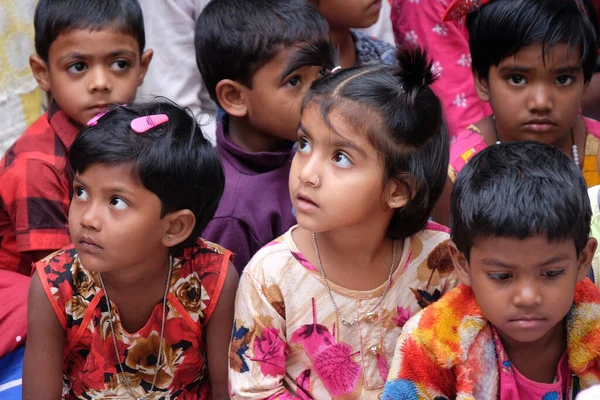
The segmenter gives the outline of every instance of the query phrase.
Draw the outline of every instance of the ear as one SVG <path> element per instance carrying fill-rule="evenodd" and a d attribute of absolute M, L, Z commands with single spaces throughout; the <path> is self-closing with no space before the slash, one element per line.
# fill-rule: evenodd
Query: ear
<path fill-rule="evenodd" d="M 141 86 L 143 84 L 145 76 L 148 70 L 149 65 L 153 57 L 153 50 L 151 49 L 147 49 L 147 50 L 143 52 L 140 61 L 140 71 L 138 77 L 138 86 Z"/>
<path fill-rule="evenodd" d="M 412 196 L 412 193 L 407 193 L 407 186 L 403 184 L 396 178 L 391 178 L 384 189 L 384 193 L 383 194 L 386 205 L 391 209 L 397 209 L 402 207 L 406 205 Z M 414 187 L 412 191 L 416 190 Z"/>
<path fill-rule="evenodd" d="M 487 79 L 480 77 L 478 73 L 474 71 L 473 74 L 476 88 L 479 99 L 484 102 L 488 102 L 490 101 L 489 92 L 489 83 Z"/>
<path fill-rule="evenodd" d="M 248 107 L 245 94 L 248 89 L 241 83 L 228 79 L 224 79 L 219 82 L 216 87 L 216 94 L 218 102 L 225 112 L 230 115 L 237 117 L 245 117 L 248 112 Z"/>
<path fill-rule="evenodd" d="M 163 235 L 162 244 L 166 247 L 173 247 L 185 241 L 191 234 L 195 226 L 196 220 L 195 216 L 191 210 L 187 209 L 183 209 L 168 214 L 164 217 L 167 228 Z"/>
<path fill-rule="evenodd" d="M 592 261 L 598 244 L 596 239 L 590 238 L 579 256 L 578 261 L 578 267 L 577 282 L 581 281 L 586 278 L 592 265 Z"/>
<path fill-rule="evenodd" d="M 34 54 L 30 56 L 29 61 L 32 72 L 41 90 L 46 92 L 50 92 L 51 88 L 49 77 L 49 69 L 45 61 L 41 59 L 38 55 Z"/>
<path fill-rule="evenodd" d="M 454 242 L 450 241 L 448 244 L 448 248 L 457 274 L 461 282 L 462 283 L 470 287 L 469 263 L 464 254 L 459 251 Z"/>

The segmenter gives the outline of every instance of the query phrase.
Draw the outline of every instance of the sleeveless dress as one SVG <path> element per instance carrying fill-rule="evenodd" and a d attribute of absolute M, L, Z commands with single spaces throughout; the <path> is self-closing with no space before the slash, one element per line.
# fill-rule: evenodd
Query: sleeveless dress
<path fill-rule="evenodd" d="M 453 183 L 456 176 L 468 161 L 476 154 L 488 146 L 476 125 L 470 125 L 466 130 L 460 133 L 450 149 L 450 162 L 448 174 Z M 582 172 L 588 186 L 591 187 L 600 184 L 600 176 L 597 169 L 596 157 L 598 153 L 598 145 L 600 141 L 600 122 L 589 118 L 583 117 L 587 132 Z"/>
<path fill-rule="evenodd" d="M 109 315 L 104 294 L 97 273 L 87 271 L 80 262 L 75 248 L 71 245 L 34 264 L 47 296 L 65 332 L 63 363 L 63 399 L 117 398 L 124 399 L 131 398 L 122 377 L 117 375 L 119 368 L 109 323 Z M 209 399 L 211 391 L 207 368 L 204 328 L 216 306 L 227 274 L 231 253 L 216 245 L 199 239 L 193 247 L 186 249 L 182 257 L 175 259 L 167 301 L 167 314 L 164 333 L 163 351 L 165 363 L 158 373 L 152 399 Z M 162 298 L 155 306 L 149 319 L 139 331 L 130 333 L 122 327 L 118 310 L 113 303 L 113 321 L 121 363 L 129 379 L 130 385 L 137 397 L 142 397 L 150 390 L 155 373 L 163 311 Z"/>

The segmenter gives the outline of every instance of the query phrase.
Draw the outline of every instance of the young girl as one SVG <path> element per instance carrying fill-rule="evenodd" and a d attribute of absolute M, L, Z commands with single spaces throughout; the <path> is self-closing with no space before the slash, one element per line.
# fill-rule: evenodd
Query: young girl
<path fill-rule="evenodd" d="M 382 4 L 382 0 L 360 1 L 354 0 L 309 0 L 326 19 L 330 27 L 330 35 L 334 44 L 339 51 L 340 66 L 345 67 L 372 62 L 390 64 L 396 62 L 396 49 L 390 43 L 377 39 L 355 29 L 366 28 L 376 23 L 379 17 Z"/>
<path fill-rule="evenodd" d="M 145 105 L 122 106 L 93 119 L 73 144 L 69 160 L 74 171 L 73 198 L 69 213 L 69 229 L 73 244 L 36 263 L 29 294 L 29 333 L 24 366 L 24 399 L 64 399 L 114 398 L 127 399 L 180 398 L 206 399 L 227 397 L 227 347 L 232 325 L 234 292 L 237 284 L 237 275 L 230 262 L 230 252 L 197 238 L 215 212 L 224 187 L 223 173 L 216 153 L 191 115 L 170 103 L 157 102 Z"/>
<path fill-rule="evenodd" d="M 557 146 L 569 156 L 582 170 L 589 186 L 600 183 L 596 162 L 600 132 L 600 123 L 580 116 L 582 101 L 596 64 L 597 48 L 593 7 L 586 9 L 587 2 L 580 0 L 496 0 L 479 2 L 480 8 L 467 16 L 473 73 L 479 97 L 490 104 L 494 114 L 481 120 L 459 134 L 450 151 L 449 183 L 433 217 L 437 222 L 447 223 L 451 185 L 456 175 L 470 158 L 485 147 L 499 143 L 523 140 L 533 140 Z M 448 18 L 462 18 L 472 2 L 465 0 L 455 0 L 447 11 Z"/>
<path fill-rule="evenodd" d="M 339 397 L 376 399 L 380 395 L 386 378 L 394 344 L 406 319 L 456 285 L 447 248 L 448 235 L 445 228 L 428 222 L 428 216 L 443 187 L 447 168 L 448 140 L 440 103 L 431 90 L 432 74 L 424 52 L 413 50 L 399 53 L 399 67 L 369 65 L 340 70 L 315 82 L 304 101 L 299 133 L 298 146 L 290 174 L 290 193 L 299 224 L 257 253 L 245 269 L 236 298 L 236 312 L 230 352 L 230 384 L 233 398 L 323 398 Z"/>
<path fill-rule="evenodd" d="M 586 276 L 598 241 L 588 236 L 591 212 L 584 180 L 577 166 L 557 147 L 530 141 L 491 146 L 472 159 L 458 177 L 452 196 L 452 259 L 462 284 L 407 322 L 399 339 L 383 399 L 530 400 L 574 399 L 578 391 L 600 383 L 600 318 L 600 291 Z"/>

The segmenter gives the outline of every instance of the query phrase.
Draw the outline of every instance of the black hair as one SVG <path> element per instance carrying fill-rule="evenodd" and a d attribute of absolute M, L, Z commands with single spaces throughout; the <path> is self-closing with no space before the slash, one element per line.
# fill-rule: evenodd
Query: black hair
<path fill-rule="evenodd" d="M 224 79 L 230 79 L 251 88 L 255 72 L 276 56 L 283 47 L 301 44 L 305 42 L 311 43 L 304 52 L 305 60 L 294 60 L 295 70 L 304 66 L 314 65 L 331 68 L 334 61 L 331 56 L 335 52 L 329 37 L 329 30 L 327 22 L 321 14 L 306 0 L 212 0 L 201 13 L 196 23 L 195 42 L 197 64 L 211 98 L 218 103 L 215 86 Z"/>
<path fill-rule="evenodd" d="M 499 66 L 501 61 L 515 54 L 527 46 L 538 44 L 543 45 L 543 54 L 545 58 L 549 49 L 558 44 L 566 44 L 581 50 L 581 61 L 585 82 L 590 81 L 597 62 L 597 18 L 588 0 L 544 0 L 495 0 L 467 16 L 470 50 L 472 58 L 472 68 L 483 79 L 488 79 L 490 66 Z"/>
<path fill-rule="evenodd" d="M 317 105 L 324 120 L 331 126 L 329 116 L 331 112 L 338 112 L 351 125 L 363 132 L 374 147 L 381 154 L 384 167 L 383 184 L 394 178 L 412 195 L 406 205 L 395 211 L 386 233 L 391 239 L 401 239 L 411 236 L 425 227 L 434 205 L 440 197 L 446 181 L 449 156 L 448 131 L 444 120 L 441 103 L 430 87 L 434 79 L 426 51 L 417 48 L 397 50 L 398 66 L 371 64 L 352 67 L 324 76 L 313 83 L 303 102 L 302 111 L 311 104 Z"/>
<path fill-rule="evenodd" d="M 132 36 L 137 39 L 141 55 L 145 46 L 145 35 L 143 18 L 141 9 L 138 0 L 40 0 L 36 7 L 34 20 L 36 52 L 44 61 L 48 61 L 50 45 L 61 35 L 74 30 L 85 29 L 95 31 L 106 29 L 113 29 Z"/>
<path fill-rule="evenodd" d="M 543 234 L 551 241 L 573 239 L 578 256 L 584 248 L 589 238 L 591 210 L 586 183 L 577 165 L 557 147 L 531 141 L 524 141 L 499 144 L 488 147 L 472 158 L 460 172 L 454 184 L 451 200 L 451 235 L 459 251 L 468 258 L 475 239 L 482 237 L 505 237 L 522 239 Z"/>
<path fill-rule="evenodd" d="M 182 209 L 189 209 L 195 214 L 196 224 L 189 238 L 172 250 L 177 253 L 194 242 L 199 236 L 214 215 L 224 189 L 224 173 L 216 151 L 204 136 L 198 124 L 189 111 L 182 109 L 169 101 L 156 101 L 151 103 L 115 107 L 100 119 L 97 125 L 85 128 L 76 139 L 69 152 L 69 162 L 74 173 L 82 173 L 90 166 L 96 164 L 132 164 L 132 172 L 145 188 L 157 195 L 162 204 L 161 218 L 170 212 Z M 169 119 L 167 123 L 157 126 L 142 134 L 136 134 L 131 128 L 131 121 L 137 117 L 166 113 Z"/>

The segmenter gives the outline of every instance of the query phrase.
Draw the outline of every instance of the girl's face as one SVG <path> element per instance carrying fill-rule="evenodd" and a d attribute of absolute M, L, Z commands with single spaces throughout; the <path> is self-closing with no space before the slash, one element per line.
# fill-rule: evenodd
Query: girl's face
<path fill-rule="evenodd" d="M 148 268 L 149 260 L 155 263 L 167 256 L 167 251 L 162 241 L 168 228 L 167 218 L 161 218 L 161 201 L 156 195 L 148 190 L 134 178 L 131 168 L 127 165 L 109 165 L 95 164 L 90 166 L 84 172 L 75 174 L 73 185 L 73 197 L 69 212 L 69 231 L 78 255 L 86 269 L 96 272 L 108 272 L 117 270 L 133 272 Z"/>
<path fill-rule="evenodd" d="M 354 228 L 368 225 L 379 219 L 391 218 L 392 212 L 384 199 L 389 189 L 382 184 L 384 171 L 380 155 L 363 134 L 347 123 L 342 114 L 334 109 L 329 114 L 331 129 L 321 116 L 318 105 L 309 104 L 304 111 L 299 128 L 298 149 L 292 163 L 289 182 L 290 194 L 299 225 L 308 230 L 314 232 L 321 232 L 341 228 Z"/>
<path fill-rule="evenodd" d="M 558 44 L 546 50 L 546 56 L 542 58 L 542 45 L 533 45 L 523 48 L 514 56 L 506 58 L 497 66 L 491 66 L 488 81 L 476 77 L 477 88 L 481 100 L 490 102 L 495 116 L 498 133 L 511 141 L 532 140 L 549 144 L 555 144 L 566 135 L 570 135 L 570 130 L 574 125 L 579 114 L 586 85 L 580 60 L 581 54 L 580 50 L 563 44 Z"/>
<path fill-rule="evenodd" d="M 379 17 L 379 13 L 382 5 L 382 0 L 311 0 L 311 2 L 325 18 L 332 28 L 366 28 L 376 23 Z"/>
<path fill-rule="evenodd" d="M 564 333 L 564 318 L 572 307 L 576 283 L 585 278 L 596 246 L 595 240 L 591 239 L 581 254 L 577 258 L 574 239 L 550 242 L 545 234 L 524 239 L 497 237 L 477 237 L 471 248 L 469 262 L 454 249 L 453 254 L 454 262 L 461 281 L 471 287 L 482 314 L 497 328 L 506 350 L 528 343 L 532 344 Z"/>

